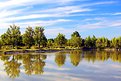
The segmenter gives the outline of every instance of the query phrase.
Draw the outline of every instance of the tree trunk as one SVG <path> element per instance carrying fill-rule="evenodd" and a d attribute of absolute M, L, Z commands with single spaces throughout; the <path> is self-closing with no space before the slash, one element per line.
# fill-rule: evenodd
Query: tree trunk
<path fill-rule="evenodd" d="M 40 49 L 40 44 L 38 44 L 38 48 Z"/>

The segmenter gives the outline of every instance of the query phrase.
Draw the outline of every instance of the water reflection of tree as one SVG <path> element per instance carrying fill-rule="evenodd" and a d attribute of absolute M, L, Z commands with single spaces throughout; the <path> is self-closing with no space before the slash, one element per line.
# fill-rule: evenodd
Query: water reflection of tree
<path fill-rule="evenodd" d="M 96 58 L 95 56 L 96 60 L 97 61 L 107 61 L 109 59 L 110 53 L 111 52 L 101 51 L 97 51 L 96 54 Z"/>
<path fill-rule="evenodd" d="M 60 67 L 64 65 L 65 63 L 66 58 L 66 54 L 63 52 L 59 52 L 57 53 L 56 53 L 55 57 L 55 61 L 58 66 Z"/>
<path fill-rule="evenodd" d="M 20 72 L 20 68 L 19 68 L 21 64 L 22 63 L 18 63 L 18 60 L 16 60 L 14 55 L 11 56 L 12 59 L 10 61 L 10 59 L 5 61 L 4 63 L 5 67 L 5 70 L 9 77 L 10 76 L 12 78 L 18 77 Z"/>
<path fill-rule="evenodd" d="M 5 62 L 5 61 L 9 60 L 10 56 L 4 55 L 2 55 L 1 58 L 1 60 Z"/>
<path fill-rule="evenodd" d="M 84 60 L 87 60 L 89 62 L 95 62 L 96 58 L 95 55 L 95 51 L 86 51 L 82 52 L 84 53 L 83 57 L 84 55 Z"/>
<path fill-rule="evenodd" d="M 102 62 L 109 60 L 110 59 L 114 62 L 121 62 L 121 52 L 117 52 L 107 51 L 83 51 L 83 52 L 76 50 L 78 51 L 74 50 L 76 51 L 71 51 L 70 54 L 71 63 L 75 66 L 79 66 L 78 65 L 80 61 L 81 59 L 82 61 L 82 58 L 87 61 L 89 62 L 93 62 L 94 63 L 96 61 L 104 61 Z"/>
<path fill-rule="evenodd" d="M 45 66 L 45 62 L 41 59 L 44 59 L 42 57 L 46 56 L 44 55 L 35 55 L 34 57 L 35 59 L 33 63 L 33 70 L 34 74 L 42 74 L 44 72 L 43 67 Z"/>
<path fill-rule="evenodd" d="M 121 62 L 121 52 L 117 52 L 105 51 L 95 51 L 95 54 L 93 51 L 92 54 L 90 50 L 89 52 L 84 52 L 84 59 L 88 61 L 88 62 L 93 61 L 93 62 L 98 61 L 106 61 L 110 59 L 114 62 Z"/>
<path fill-rule="evenodd" d="M 23 59 L 23 64 L 25 71 L 25 72 L 27 75 L 31 75 L 33 70 L 32 65 L 32 55 L 30 54 L 25 54 L 27 55 L 23 55 L 22 61 Z"/>
<path fill-rule="evenodd" d="M 40 54 L 36 55 L 26 54 L 28 55 L 23 55 L 23 62 L 25 70 L 25 72 L 27 75 L 31 75 L 32 73 L 35 74 L 41 74 L 45 71 L 43 69 L 45 65 L 45 63 L 46 62 L 42 61 L 46 59 L 46 55 L 38 55 Z"/>
<path fill-rule="evenodd" d="M 0 56 L 0 58 L 3 62 L 4 60 L 5 70 L 9 77 L 14 78 L 19 76 L 20 72 L 20 67 L 22 61 L 25 72 L 27 75 L 36 74 L 42 74 L 44 71 L 45 61 L 44 61 L 47 57 L 46 55 L 36 54 L 26 54 L 22 55 L 4 55 Z M 78 66 L 81 60 L 84 59 L 85 61 L 92 62 L 101 61 L 103 62 L 108 60 L 112 60 L 114 62 L 121 62 L 121 52 L 113 51 L 114 52 L 108 51 L 83 51 L 73 50 L 75 51 L 71 51 L 67 53 L 66 51 L 66 53 L 64 52 L 60 52 L 55 54 L 55 61 L 56 63 L 59 67 L 64 65 L 66 60 L 66 54 L 68 54 L 68 56 L 70 56 L 71 63 L 75 66 Z"/>
<path fill-rule="evenodd" d="M 117 62 L 121 62 L 121 52 L 114 52 L 110 54 L 110 59 L 112 59 L 112 61 Z"/>
<path fill-rule="evenodd" d="M 80 51 L 74 50 L 76 51 L 71 51 L 70 54 L 71 63 L 75 66 L 79 66 L 78 65 L 80 62 L 82 58 L 81 55 L 81 51 Z"/>

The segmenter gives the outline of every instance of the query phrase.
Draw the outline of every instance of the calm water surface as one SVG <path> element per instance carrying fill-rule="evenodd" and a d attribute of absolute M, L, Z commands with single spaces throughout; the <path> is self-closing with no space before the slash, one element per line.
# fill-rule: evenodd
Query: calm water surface
<path fill-rule="evenodd" d="M 121 53 L 119 52 L 114 52 L 96 51 L 78 51 L 74 50 L 76 51 L 64 52 L 53 53 L 43 54 L 39 54 L 31 53 L 33 54 L 14 55 L 7 55 L 0 56 L 0 81 L 121 81 Z"/>

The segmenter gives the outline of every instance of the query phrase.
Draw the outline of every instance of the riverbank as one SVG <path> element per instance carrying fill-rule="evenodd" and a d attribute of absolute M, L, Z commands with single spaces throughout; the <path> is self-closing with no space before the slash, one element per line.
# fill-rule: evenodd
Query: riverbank
<path fill-rule="evenodd" d="M 108 51 L 121 51 L 121 49 L 108 48 L 104 49 L 96 49 L 88 48 L 74 49 L 68 49 L 61 48 L 57 49 L 19 49 L 5 50 L 0 50 L 1 55 L 2 54 L 6 54 L 4 55 L 9 54 L 18 54 L 31 53 L 49 53 L 58 52 L 62 52 L 67 51 L 65 52 L 69 51 L 74 50 L 89 51 L 101 51 L 99 50 Z"/>
<path fill-rule="evenodd" d="M 27 50 L 19 49 L 14 49 L 12 50 L 1 50 L 1 52 L 0 50 L 1 54 L 6 54 L 4 55 L 9 54 L 17 54 L 30 53 L 50 53 L 57 52 L 70 51 L 70 49 L 25 49 Z"/>

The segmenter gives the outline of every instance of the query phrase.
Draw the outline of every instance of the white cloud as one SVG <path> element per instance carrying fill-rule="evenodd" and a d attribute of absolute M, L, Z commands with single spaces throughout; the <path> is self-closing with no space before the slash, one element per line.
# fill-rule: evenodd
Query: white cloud
<path fill-rule="evenodd" d="M 85 4 L 81 5 L 82 7 L 86 7 L 98 5 L 104 5 L 118 3 L 115 1 L 104 1 L 100 2 L 97 2 Z"/>
<path fill-rule="evenodd" d="M 77 28 L 81 30 L 82 29 L 88 29 L 86 30 L 91 29 L 103 28 L 110 27 L 121 27 L 121 22 L 120 24 L 121 20 L 117 19 L 119 20 L 116 19 L 118 18 L 114 19 L 100 18 L 94 18 L 90 19 L 86 19 L 82 21 L 84 22 L 86 21 L 86 23 L 84 24 L 78 25 Z M 91 22 L 89 21 L 93 21 L 93 23 Z"/>
<path fill-rule="evenodd" d="M 0 18 L 4 24 L 4 22 L 9 22 L 19 20 L 30 19 L 43 18 L 56 17 L 60 17 L 71 16 L 72 13 L 83 12 L 91 11 L 94 9 L 87 8 L 83 8 L 85 7 L 97 5 L 104 4 L 111 4 L 115 2 L 113 1 L 103 2 L 99 2 L 81 5 L 73 6 L 65 6 L 54 8 L 49 9 L 45 10 L 39 10 L 36 12 L 35 10 L 35 13 L 35 14 L 31 14 L 34 13 L 33 9 L 31 12 L 30 10 L 29 13 L 30 14 L 26 14 L 26 12 L 28 12 L 28 11 L 25 11 L 26 9 L 26 7 L 31 7 L 28 5 L 42 4 L 51 3 L 55 3 L 59 4 L 62 3 L 66 3 L 75 1 L 75 0 L 59 0 L 60 1 L 56 0 L 58 1 L 46 0 L 36 0 L 38 1 L 32 0 L 22 0 L 18 1 L 14 0 L 9 0 L 7 1 L 0 2 L 0 6 L 1 4 L 0 9 L 1 13 L 0 14 Z M 11 8 L 17 8 L 15 7 L 20 7 L 20 10 L 11 10 Z M 77 1 L 81 1 L 80 0 L 76 0 Z M 36 14 L 37 12 L 38 12 L 40 13 Z M 22 16 L 18 16 L 20 15 L 22 14 Z M 6 17 L 9 16 L 11 17 Z M 25 13 L 26 15 L 24 15 Z M 83 1 L 85 0 L 82 0 Z"/>
<path fill-rule="evenodd" d="M 91 11 L 93 9 L 87 8 L 81 8 L 81 6 L 79 5 L 75 6 L 66 6 L 54 8 L 49 9 L 40 11 L 41 12 L 50 13 L 54 13 L 52 12 L 57 13 L 57 12 L 60 13 L 71 13 L 82 12 Z"/>
<path fill-rule="evenodd" d="M 118 26 L 120 26 L 121 24 L 119 22 L 121 21 L 116 21 L 108 24 L 108 21 L 104 22 L 99 20 L 100 22 L 91 23 L 89 22 L 88 24 L 88 20 L 86 21 L 87 23 L 82 25 L 78 25 L 80 26 L 76 28 L 66 28 L 58 26 L 54 26 L 57 25 L 59 23 L 63 24 L 67 22 L 68 23 L 75 22 L 75 20 L 71 19 L 66 19 L 65 17 L 75 16 L 79 16 L 80 15 L 75 13 L 79 13 L 83 12 L 83 16 L 85 16 L 84 12 L 89 12 L 95 10 L 94 8 L 91 8 L 91 6 L 109 4 L 113 4 L 117 2 L 113 1 L 108 1 L 100 2 L 84 3 L 80 3 L 80 5 L 71 5 L 66 3 L 72 3 L 76 1 L 89 1 L 87 0 L 54 0 L 56 1 L 50 0 L 18 0 L 7 0 L 5 1 L 0 2 L 0 29 L 7 28 L 12 24 L 16 24 L 24 28 L 25 27 L 29 26 L 28 25 L 32 26 L 41 25 L 46 27 L 47 26 L 53 26 L 53 28 L 47 28 L 45 31 L 46 35 L 50 35 L 50 31 L 52 36 L 56 36 L 59 33 L 67 34 L 71 34 L 74 30 L 82 31 L 82 29 L 90 29 L 106 27 L 113 26 L 113 27 Z M 34 5 L 38 5 L 37 4 L 41 5 L 46 4 L 54 4 L 58 6 L 49 7 L 45 10 L 42 8 L 34 9 L 36 10 L 31 9 Z M 48 20 L 43 20 L 43 18 L 47 19 Z M 41 20 L 36 20 L 36 19 L 40 19 Z M 53 20 L 50 18 L 54 18 Z M 116 13 L 119 14 L 121 13 Z M 21 21 L 24 20 L 26 21 Z M 81 21 L 80 23 L 82 23 Z"/>
<path fill-rule="evenodd" d="M 0 2 L 0 9 L 3 8 L 13 8 L 21 6 L 26 6 L 38 4 L 45 4 L 58 3 L 56 4 L 69 3 L 75 1 L 80 1 L 78 0 L 55 0 L 57 1 L 49 0 L 35 0 L 37 1 L 33 0 L 6 0 L 8 1 L 4 1 Z M 81 0 L 83 1 L 85 0 Z"/>
<path fill-rule="evenodd" d="M 63 6 L 65 7 L 60 7 L 44 10 L 40 10 L 38 14 L 32 14 L 34 13 L 33 11 L 31 15 L 31 11 L 30 14 L 21 16 L 15 16 L 17 17 L 14 16 L 10 17 L 12 16 L 8 17 L 5 17 L 11 15 L 15 15 L 19 13 L 20 14 L 21 12 L 21 14 L 25 12 L 23 11 L 27 9 L 22 9 L 21 11 L 21 9 L 17 11 L 18 10 L 10 11 L 4 11 L 2 12 L 0 17 L 2 18 L 2 22 L 8 22 L 20 20 L 24 20 L 27 19 L 25 20 L 29 19 L 44 18 L 57 17 L 55 18 L 70 16 L 74 16 L 70 14 L 73 14 L 71 13 L 84 12 L 91 11 L 91 9 L 85 8 L 81 8 L 78 6 Z M 36 11 L 35 13 L 37 13 Z"/>
<path fill-rule="evenodd" d="M 121 15 L 121 12 L 116 12 L 118 13 L 111 14 L 114 15 Z"/>
<path fill-rule="evenodd" d="M 28 21 L 24 22 L 26 21 L 22 22 L 18 22 L 14 23 L 15 22 L 11 23 L 19 26 L 21 26 L 21 28 L 26 28 L 28 26 L 32 26 L 33 27 L 38 25 L 45 26 L 50 26 L 55 25 L 59 23 L 72 22 L 72 20 L 66 19 L 56 19 L 54 20 L 50 20 L 42 21 L 38 20 L 34 21 Z M 0 21 L 0 27 L 1 25 L 0 29 L 7 28 L 12 24 L 10 23 L 1 23 Z"/>

